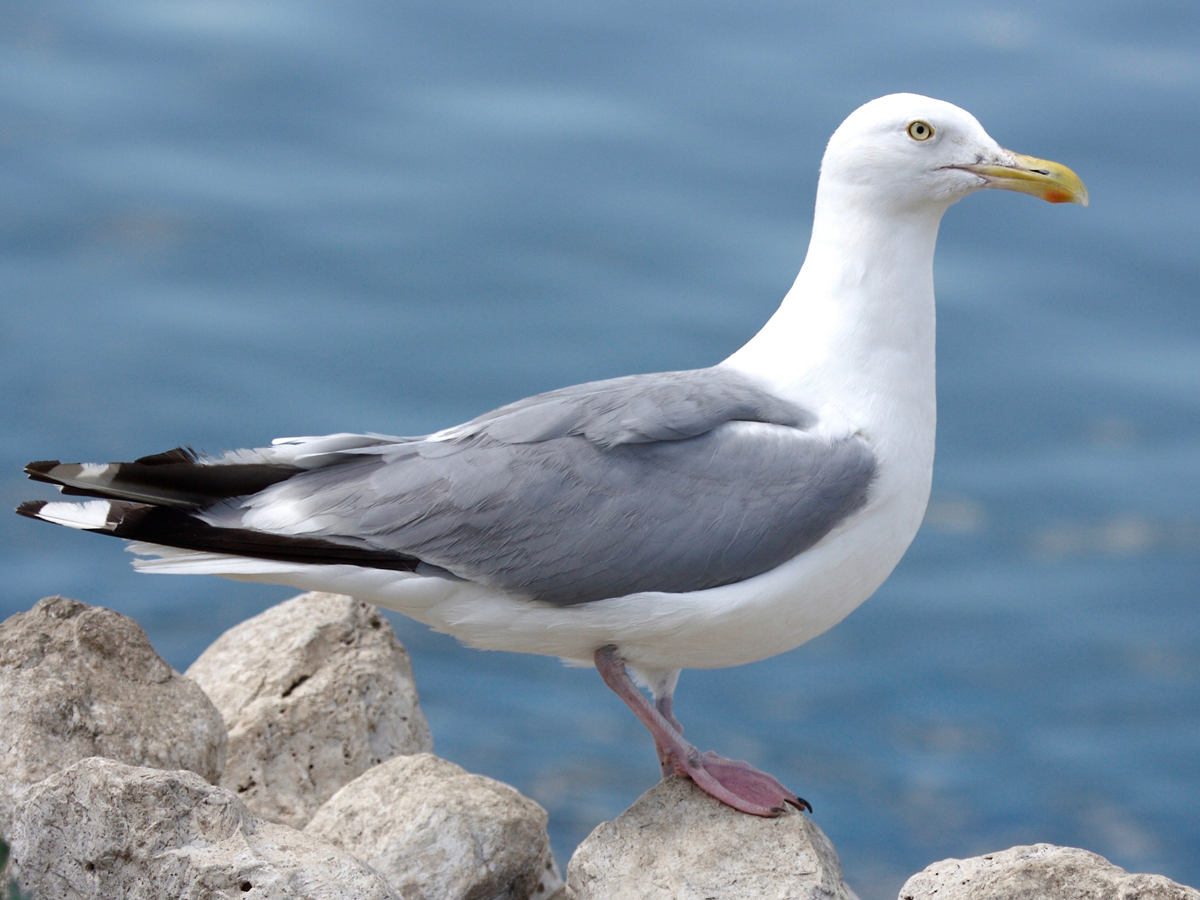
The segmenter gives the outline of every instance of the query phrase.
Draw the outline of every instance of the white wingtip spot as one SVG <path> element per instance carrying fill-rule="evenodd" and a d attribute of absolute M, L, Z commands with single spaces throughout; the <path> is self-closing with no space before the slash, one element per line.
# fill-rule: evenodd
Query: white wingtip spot
<path fill-rule="evenodd" d="M 453 442 L 472 435 L 473 429 L 468 426 L 472 423 L 466 423 L 443 429 L 427 436 L 425 440 L 432 442 Z"/>
<path fill-rule="evenodd" d="M 82 530 L 105 529 L 110 506 L 109 500 L 95 500 L 80 503 L 66 502 L 52 502 L 45 504 L 37 514 L 40 519 L 59 525 Z"/>

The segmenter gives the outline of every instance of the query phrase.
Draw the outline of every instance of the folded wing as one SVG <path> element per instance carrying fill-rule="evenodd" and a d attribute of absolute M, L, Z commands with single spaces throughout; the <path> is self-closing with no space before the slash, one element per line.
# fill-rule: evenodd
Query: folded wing
<path fill-rule="evenodd" d="M 816 416 L 771 394 L 740 374 L 719 368 L 637 376 L 592 383 L 532 397 L 426 438 L 342 435 L 280 442 L 265 451 L 241 451 L 216 460 L 170 458 L 179 478 L 168 478 L 145 460 L 84 478 L 85 467 L 35 463 L 30 477 L 65 485 L 65 490 L 126 501 L 70 519 L 60 503 L 24 508 L 25 515 L 166 546 L 314 563 L 331 562 L 443 574 L 485 584 L 513 595 L 566 606 L 643 591 L 685 592 L 740 581 L 770 569 L 810 547 L 865 503 L 875 469 L 874 456 L 861 437 L 827 441 L 811 432 Z"/>

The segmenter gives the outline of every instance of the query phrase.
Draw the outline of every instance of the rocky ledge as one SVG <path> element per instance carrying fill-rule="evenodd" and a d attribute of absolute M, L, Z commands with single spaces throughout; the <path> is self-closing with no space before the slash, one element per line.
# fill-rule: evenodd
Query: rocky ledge
<path fill-rule="evenodd" d="M 550 853 L 544 809 L 512 788 L 435 757 L 407 655 L 379 610 L 348 597 L 311 592 L 274 607 L 225 633 L 181 676 L 155 653 L 141 628 L 126 616 L 56 596 L 0 624 L 0 832 L 10 843 L 9 874 L 31 900 L 78 898 L 376 898 L 392 900 L 678 900 L 774 898 L 853 900 L 831 843 L 811 819 L 795 811 L 769 821 L 736 813 L 679 778 L 659 783 L 614 821 L 600 825 L 576 850 L 563 883 Z M 1131 875 L 1086 850 L 1041 845 L 932 865 L 906 882 L 900 900 L 1134 900 L 1200 900 L 1200 893 L 1156 875 Z"/>
<path fill-rule="evenodd" d="M 999 852 L 963 860 L 949 859 L 931 865 L 907 881 L 900 892 L 899 900 L 1034 900 L 1200 900 L 1200 891 L 1176 883 L 1160 875 L 1131 874 L 1093 853 L 1077 848 L 1038 844 L 1031 846 L 1018 846 Z"/>

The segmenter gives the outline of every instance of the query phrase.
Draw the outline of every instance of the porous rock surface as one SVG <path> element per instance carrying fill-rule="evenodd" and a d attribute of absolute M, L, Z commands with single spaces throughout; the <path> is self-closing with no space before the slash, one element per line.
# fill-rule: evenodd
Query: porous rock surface
<path fill-rule="evenodd" d="M 829 840 L 809 818 L 793 809 L 774 819 L 747 815 L 720 803 L 686 779 L 671 778 L 657 784 L 616 820 L 598 826 L 575 852 L 568 866 L 567 891 L 571 900 L 748 900 L 762 898 L 801 900 L 808 898 L 847 900 L 852 897 L 842 879 L 839 860 Z"/>
<path fill-rule="evenodd" d="M 369 864 L 406 900 L 468 900 L 473 897 L 494 900 L 526 900 L 536 893 L 546 897 L 561 885 L 554 873 L 546 827 L 547 815 L 541 806 L 504 784 L 468 771 L 428 753 L 394 758 L 371 769 L 339 791 L 319 809 L 304 832 L 322 838 Z"/>
<path fill-rule="evenodd" d="M 382 877 L 348 854 L 287 826 L 258 821 L 235 795 L 185 771 L 161 771 L 94 757 L 78 763 L 30 788 L 14 818 L 10 845 L 19 885 L 38 900 L 75 900 L 79 898 L 138 900 L 209 900 L 244 897 L 301 900 L 399 900 Z"/>
<path fill-rule="evenodd" d="M 223 633 L 185 673 L 202 687 L 222 714 L 229 733 L 228 756 L 221 785 L 235 792 L 257 817 L 302 829 L 322 803 L 369 768 L 395 756 L 432 750 L 432 737 L 420 708 L 409 656 L 377 608 L 347 596 L 309 592 L 271 608 Z"/>
<path fill-rule="evenodd" d="M 1176 883 L 1160 875 L 1130 874 L 1098 855 L 1081 849 L 1044 844 L 1018 847 L 965 860 L 949 859 L 931 865 L 908 880 L 900 891 L 899 900 L 1064 900 L 1200 900 L 1200 891 Z"/>
<path fill-rule="evenodd" d="M 162 769 L 188 769 L 213 783 L 220 777 L 226 752 L 226 730 L 221 716 L 201 688 L 177 673 L 154 651 L 141 627 L 123 614 L 61 597 L 50 597 L 0 623 L 0 830 L 5 830 L 15 804 L 27 787 L 87 757 L 102 756 L 126 763 Z"/>

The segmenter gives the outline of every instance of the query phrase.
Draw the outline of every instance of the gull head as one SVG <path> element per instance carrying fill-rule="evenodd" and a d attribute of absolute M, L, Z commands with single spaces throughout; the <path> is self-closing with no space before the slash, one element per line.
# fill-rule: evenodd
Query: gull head
<path fill-rule="evenodd" d="M 821 167 L 821 187 L 895 212 L 944 209 L 966 195 L 987 187 L 1027 193 L 1053 203 L 1072 202 L 1088 205 L 1088 192 L 1079 177 L 1064 165 L 1008 151 L 991 138 L 974 116 L 953 104 L 915 94 L 900 93 L 877 98 L 856 109 L 831 136 Z"/>

